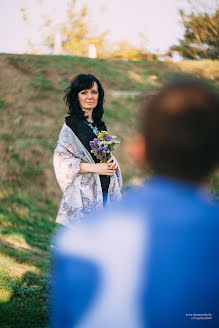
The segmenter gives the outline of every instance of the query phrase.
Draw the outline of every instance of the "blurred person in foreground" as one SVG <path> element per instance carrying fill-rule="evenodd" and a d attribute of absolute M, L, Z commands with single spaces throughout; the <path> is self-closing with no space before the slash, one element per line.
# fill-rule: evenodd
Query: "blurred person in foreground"
<path fill-rule="evenodd" d="M 52 289 L 51 294 L 52 316 L 52 327 L 111 328 L 146 328 L 213 327 L 219 326 L 218 232 L 219 216 L 219 207 L 213 199 L 206 187 L 208 179 L 219 164 L 219 103 L 217 93 L 204 83 L 191 79 L 184 79 L 168 84 L 141 109 L 143 113 L 141 123 L 142 137 L 139 137 L 133 153 L 136 161 L 146 160 L 154 174 L 137 192 L 130 192 L 120 203 L 104 212 L 104 217 L 101 211 L 97 217 L 92 217 L 74 234 L 70 231 L 60 231 L 56 237 L 56 249 L 53 255 Z"/>

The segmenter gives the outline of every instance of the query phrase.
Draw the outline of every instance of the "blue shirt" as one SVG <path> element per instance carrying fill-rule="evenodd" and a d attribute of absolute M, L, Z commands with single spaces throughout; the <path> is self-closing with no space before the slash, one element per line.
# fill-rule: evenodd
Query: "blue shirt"
<path fill-rule="evenodd" d="M 108 209 L 97 213 L 89 218 L 86 223 L 75 231 L 66 230 L 59 232 L 56 238 L 56 246 L 53 259 L 51 302 L 52 308 L 52 326 L 56 328 L 154 328 L 215 327 L 219 325 L 219 279 L 218 258 L 219 206 L 215 204 L 206 192 L 194 186 L 163 178 L 155 177 L 146 182 L 144 186 L 138 190 L 130 191 L 124 200 Z"/>

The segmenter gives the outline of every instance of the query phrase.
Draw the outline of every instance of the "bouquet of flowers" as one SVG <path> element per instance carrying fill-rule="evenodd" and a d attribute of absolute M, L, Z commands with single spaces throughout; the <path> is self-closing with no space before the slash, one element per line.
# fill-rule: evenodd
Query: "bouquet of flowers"
<path fill-rule="evenodd" d="M 121 142 L 115 139 L 117 138 L 116 136 L 112 136 L 107 133 L 107 131 L 102 131 L 97 134 L 97 138 L 94 138 L 92 142 L 91 140 L 89 144 L 91 147 L 91 153 L 93 153 L 96 157 L 96 158 L 105 163 L 109 160 L 112 155 L 112 152 L 114 149 L 115 144 L 117 144 Z"/>

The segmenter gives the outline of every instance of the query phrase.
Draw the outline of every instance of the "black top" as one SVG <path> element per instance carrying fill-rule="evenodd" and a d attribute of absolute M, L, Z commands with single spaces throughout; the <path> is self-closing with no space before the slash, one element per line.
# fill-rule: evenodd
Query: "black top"
<path fill-rule="evenodd" d="M 88 150 L 92 157 L 95 163 L 100 163 L 100 160 L 95 157 L 93 153 L 91 153 L 91 148 L 89 144 L 89 142 L 93 140 L 96 136 L 91 127 L 87 124 L 85 120 L 83 120 L 79 119 L 76 115 L 70 115 L 72 116 L 67 116 L 65 119 L 66 125 L 69 126 L 82 143 L 87 150 Z M 105 175 L 100 175 L 100 180 L 103 193 L 107 193 L 108 191 L 110 181 L 110 177 Z M 103 130 L 107 131 L 107 129 L 104 123 L 105 122 L 100 123 L 97 127 L 99 131 Z M 95 126 L 95 123 L 90 123 L 94 126 Z"/>

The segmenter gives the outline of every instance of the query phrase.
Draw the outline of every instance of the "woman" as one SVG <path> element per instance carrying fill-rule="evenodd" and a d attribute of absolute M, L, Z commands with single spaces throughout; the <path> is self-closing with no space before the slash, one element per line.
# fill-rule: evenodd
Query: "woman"
<path fill-rule="evenodd" d="M 65 122 L 61 130 L 56 148 L 54 152 L 54 168 L 58 182 L 63 192 L 63 196 L 56 221 L 67 226 L 71 226 L 80 221 L 80 218 L 94 210 L 101 207 L 112 200 L 118 200 L 122 197 L 120 192 L 122 185 L 121 173 L 116 159 L 113 155 L 106 164 L 101 162 L 91 153 L 89 142 L 95 138 L 99 131 L 107 129 L 102 119 L 103 111 L 104 93 L 103 89 L 97 78 L 90 74 L 80 74 L 75 77 L 68 88 L 65 91 L 65 101 L 69 109 L 68 114 L 71 114 L 65 118 Z"/>

